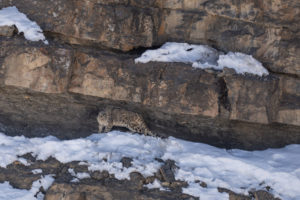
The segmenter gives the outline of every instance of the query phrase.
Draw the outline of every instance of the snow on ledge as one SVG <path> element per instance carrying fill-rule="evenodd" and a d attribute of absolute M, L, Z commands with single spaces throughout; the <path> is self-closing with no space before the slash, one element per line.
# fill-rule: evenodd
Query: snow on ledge
<path fill-rule="evenodd" d="M 259 75 L 259 76 L 268 75 L 268 71 L 264 68 L 262 64 L 250 55 L 247 55 L 242 53 L 236 52 L 238 53 L 229 52 L 228 54 L 224 55 L 220 55 L 218 62 L 218 66 L 222 68 L 226 67 L 235 69 L 236 72 L 240 74 L 249 73 Z"/>
<path fill-rule="evenodd" d="M 11 6 L 13 7 L 7 7 L 0 10 L 0 26 L 11 26 L 15 25 L 17 28 L 19 32 L 23 32 L 26 39 L 32 41 L 37 41 L 42 40 L 45 44 L 49 44 L 45 37 L 42 30 L 37 23 L 28 19 L 26 15 L 20 12 L 19 11 L 15 6 Z"/>
<path fill-rule="evenodd" d="M 203 69 L 208 68 L 212 68 L 217 70 L 221 70 L 225 68 L 225 67 L 234 69 L 238 74 L 243 74 L 248 73 L 260 76 L 267 75 L 269 74 L 262 64 L 250 55 L 239 53 L 230 52 L 225 55 L 213 48 L 206 45 L 196 45 L 184 43 L 166 42 L 161 48 L 154 50 L 148 50 L 142 54 L 139 58 L 135 59 L 135 63 L 147 63 L 151 61 L 162 62 L 178 62 L 190 64 L 194 67 Z"/>

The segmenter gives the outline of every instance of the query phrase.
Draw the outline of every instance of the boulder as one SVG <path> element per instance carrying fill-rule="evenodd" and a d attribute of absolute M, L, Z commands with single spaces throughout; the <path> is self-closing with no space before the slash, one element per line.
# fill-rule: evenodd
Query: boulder
<path fill-rule="evenodd" d="M 0 36 L 12 37 L 17 30 L 15 26 L 0 26 Z"/>

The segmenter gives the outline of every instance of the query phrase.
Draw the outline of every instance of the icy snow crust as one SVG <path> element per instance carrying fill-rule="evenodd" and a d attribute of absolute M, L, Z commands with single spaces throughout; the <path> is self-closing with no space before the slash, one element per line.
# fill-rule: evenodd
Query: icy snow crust
<path fill-rule="evenodd" d="M 39 159 L 44 160 L 51 156 L 63 163 L 74 161 L 80 161 L 89 166 L 89 170 L 106 170 L 114 174 L 117 179 L 129 179 L 129 174 L 134 171 L 138 171 L 145 176 L 149 176 L 156 172 L 161 165 L 155 158 L 170 159 L 174 160 L 179 168 L 175 175 L 177 179 L 189 182 L 189 187 L 182 189 L 185 193 L 200 197 L 203 200 L 207 199 L 212 200 L 228 200 L 228 194 L 217 192 L 217 187 L 223 187 L 239 193 L 247 194 L 250 189 L 264 189 L 267 185 L 272 188 L 271 192 L 276 196 L 286 200 L 293 200 L 300 199 L 300 145 L 290 145 L 281 149 L 271 149 L 263 151 L 253 151 L 253 152 L 238 150 L 227 151 L 222 149 L 199 143 L 188 142 L 183 140 L 172 138 L 163 139 L 115 131 L 105 134 L 95 134 L 86 138 L 63 141 L 53 137 L 38 138 L 10 137 L 0 133 L 0 166 L 5 167 L 14 161 L 19 159 L 17 155 L 22 155 L 27 153 L 31 153 Z M 133 158 L 132 167 L 124 169 L 120 161 L 122 157 L 129 157 Z M 158 181 L 146 186 L 152 188 L 159 187 L 163 189 Z M 202 188 L 196 180 L 207 182 L 208 188 Z M 3 191 L 7 189 L 9 185 L 5 183 L 0 185 L 0 190 Z M 75 174 L 78 179 L 88 177 L 88 174 Z M 104 157 L 107 162 L 103 161 Z"/>
<path fill-rule="evenodd" d="M 190 64 L 194 67 L 203 69 L 208 68 L 212 68 L 216 70 L 221 70 L 225 67 L 234 69 L 238 74 L 243 74 L 248 73 L 260 76 L 268 75 L 268 71 L 264 68 L 262 64 L 251 56 L 241 53 L 236 53 L 230 52 L 225 55 L 213 48 L 206 45 L 193 45 L 185 43 L 166 42 L 161 48 L 154 50 L 148 50 L 142 54 L 139 58 L 135 59 L 135 63 L 147 63 L 151 61 L 156 62 L 178 62 Z"/>
<path fill-rule="evenodd" d="M 0 26 L 10 26 L 15 25 L 18 29 L 19 32 L 23 32 L 24 36 L 27 40 L 36 41 L 42 40 L 45 44 L 48 44 L 47 40 L 46 40 L 42 30 L 37 24 L 38 23 L 34 22 L 27 18 L 27 16 L 19 11 L 15 6 L 11 6 L 13 7 L 7 7 L 0 10 Z"/>

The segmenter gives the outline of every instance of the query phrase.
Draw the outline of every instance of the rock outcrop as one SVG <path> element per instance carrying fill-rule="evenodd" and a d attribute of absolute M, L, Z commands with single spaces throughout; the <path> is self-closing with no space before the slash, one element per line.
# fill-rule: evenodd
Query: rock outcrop
<path fill-rule="evenodd" d="M 31 164 L 25 165 L 17 161 L 9 165 L 5 168 L 0 167 L 0 183 L 6 181 L 15 188 L 29 190 L 34 182 L 50 174 L 55 179 L 47 191 L 42 187 L 36 192 L 43 194 L 45 200 L 90 200 L 94 199 L 117 200 L 129 199 L 144 200 L 196 200 L 200 198 L 183 193 L 182 189 L 187 187 L 188 183 L 176 180 L 170 169 L 174 161 L 168 160 L 154 176 L 146 177 L 137 172 L 132 172 L 129 179 L 119 180 L 115 178 L 113 174 L 110 174 L 106 171 L 89 171 L 87 165 L 82 165 L 78 162 L 62 163 L 51 157 L 44 161 L 36 159 L 30 154 L 26 154 L 21 157 L 26 160 Z M 229 193 L 229 200 L 250 200 L 255 198 L 257 200 L 281 200 L 275 197 L 266 190 L 253 190 L 247 195 L 237 194 L 225 188 L 218 188 L 219 192 L 224 193 Z M 159 180 L 165 189 L 163 192 L 157 188 L 151 189 L 146 186 L 155 180 Z M 70 168 L 76 173 L 85 173 L 89 175 L 81 179 L 75 179 L 74 174 L 70 173 Z M 204 188 L 208 187 L 205 182 L 198 183 Z"/>
<path fill-rule="evenodd" d="M 228 0 L 224 1 L 216 0 L 211 1 L 187 0 L 108 0 L 92 0 L 88 1 L 76 0 L 55 0 L 52 4 L 37 0 L 1 0 L 1 7 L 15 5 L 32 19 L 36 21 L 49 36 L 55 37 L 72 44 L 96 46 L 125 51 L 140 47 L 150 47 L 162 44 L 167 41 L 175 41 L 208 44 L 225 51 L 238 51 L 253 55 L 262 62 L 272 71 L 279 73 L 296 74 L 299 78 L 300 72 L 299 61 L 300 47 L 300 27 L 299 23 L 300 15 L 300 6 L 298 0 L 256 0 L 238 1 Z"/>
<path fill-rule="evenodd" d="M 162 136 L 174 136 L 228 148 L 261 149 L 281 146 L 292 143 L 300 143 L 300 11 L 300 6 L 297 0 L 271 0 L 240 1 L 148 0 L 94 0 L 86 1 L 56 0 L 51 3 L 39 0 L 0 0 L 0 9 L 9 6 L 15 6 L 30 18 L 38 23 L 44 31 L 50 44 L 36 43 L 25 41 L 22 35 L 15 35 L 15 27 L 0 27 L 0 130 L 11 135 L 42 136 L 51 134 L 61 138 L 71 138 L 85 136 L 97 131 L 97 113 L 106 106 L 115 106 L 139 113 L 153 132 Z M 153 48 L 168 41 L 185 42 L 207 44 L 224 51 L 238 51 L 253 55 L 265 65 L 270 72 L 270 76 L 236 75 L 229 70 L 219 71 L 195 69 L 189 65 L 180 63 L 157 63 L 137 64 L 133 61 L 146 48 Z"/>

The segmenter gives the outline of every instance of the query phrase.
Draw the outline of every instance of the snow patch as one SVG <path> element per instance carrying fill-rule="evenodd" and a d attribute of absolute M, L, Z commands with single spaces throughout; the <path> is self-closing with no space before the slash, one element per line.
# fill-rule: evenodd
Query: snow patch
<path fill-rule="evenodd" d="M 31 173 L 36 174 L 41 174 L 43 172 L 42 169 L 35 169 L 31 171 L 33 172 Z"/>
<path fill-rule="evenodd" d="M 79 182 L 79 178 L 80 179 L 90 178 L 90 175 L 89 174 L 85 172 L 81 173 L 77 173 L 73 170 L 75 169 L 69 168 L 68 171 L 73 177 L 76 177 L 70 182 Z"/>
<path fill-rule="evenodd" d="M 146 177 L 152 175 L 159 170 L 162 164 L 154 158 L 160 158 L 164 160 L 170 159 L 175 161 L 177 166 L 179 167 L 175 174 L 176 180 L 186 181 L 189 186 L 183 189 L 185 193 L 200 197 L 202 199 L 212 199 L 215 197 L 220 200 L 224 199 L 228 200 L 228 195 L 217 191 L 217 187 L 223 187 L 238 193 L 248 194 L 248 192 L 254 189 L 265 189 L 269 187 L 274 195 L 282 199 L 289 200 L 300 199 L 300 192 L 299 188 L 300 182 L 300 145 L 290 145 L 280 149 L 271 149 L 260 151 L 225 150 L 200 143 L 195 143 L 173 138 L 163 139 L 135 134 L 124 133 L 118 131 L 114 131 L 106 134 L 95 134 L 89 137 L 85 138 L 69 140 L 59 140 L 55 137 L 35 138 L 28 139 L 23 136 L 11 137 L 0 134 L 0 166 L 5 167 L 16 160 L 18 160 L 18 157 L 27 153 L 32 153 L 38 159 L 45 160 L 51 156 L 63 163 L 75 161 L 82 161 L 88 165 L 89 170 L 106 170 L 119 179 L 129 179 L 130 172 L 139 172 Z M 124 156 L 132 158 L 132 166 L 128 168 L 123 167 L 121 160 Z M 87 177 L 87 174 L 74 173 L 75 179 Z M 202 188 L 198 182 L 205 182 L 208 188 Z M 158 186 L 158 183 L 154 183 L 150 186 Z"/>
<path fill-rule="evenodd" d="M 268 75 L 268 71 L 264 68 L 262 64 L 251 56 L 241 53 L 236 53 L 230 52 L 225 55 L 221 52 L 213 48 L 206 45 L 196 45 L 184 43 L 167 42 L 163 46 L 158 49 L 154 50 L 148 50 L 141 55 L 140 57 L 135 59 L 136 64 L 137 63 L 160 62 L 178 62 L 182 63 L 191 64 L 195 68 L 205 69 L 208 68 L 212 68 L 216 70 L 221 70 L 225 67 L 234 69 L 238 74 L 243 74 L 247 73 L 254 74 L 259 76 Z"/>
<path fill-rule="evenodd" d="M 247 73 L 256 74 L 260 76 L 266 75 L 269 73 L 268 72 L 263 66 L 260 62 L 255 59 L 250 55 L 248 55 L 241 53 L 237 53 L 229 52 L 228 54 L 224 55 L 220 55 L 218 62 L 218 66 L 221 68 L 227 67 L 228 68 L 234 68 L 237 73 L 242 74 Z"/>
<path fill-rule="evenodd" d="M 211 64 L 216 64 L 216 60 L 218 59 L 218 51 L 208 46 L 204 45 L 192 45 L 185 43 L 177 43 L 169 42 L 165 44 L 160 48 L 155 50 L 148 50 L 144 53 L 143 53 L 141 57 L 135 59 L 135 62 L 140 63 L 146 63 L 151 61 L 164 62 L 177 62 L 188 63 L 199 62 Z"/>
<path fill-rule="evenodd" d="M 48 42 L 43 34 L 42 30 L 37 23 L 28 19 L 26 15 L 20 12 L 19 11 L 15 6 L 11 6 L 13 7 L 7 7 L 0 10 L 0 26 L 11 26 L 15 25 L 20 33 L 23 32 L 26 39 L 32 41 L 37 41 L 41 40 L 46 44 L 48 44 Z"/>
<path fill-rule="evenodd" d="M 54 180 L 52 176 L 50 175 L 48 175 L 34 182 L 33 183 L 32 187 L 30 190 L 18 189 L 14 188 L 7 182 L 1 183 L 0 186 L 0 192 L 1 190 L 0 196 L 0 200 L 42 200 L 44 199 L 44 195 L 40 192 L 39 191 L 42 186 L 45 191 L 52 185 L 52 184 Z"/>
<path fill-rule="evenodd" d="M 154 183 L 150 183 L 144 186 L 147 187 L 149 189 L 159 189 L 163 191 L 165 190 L 162 186 L 159 180 L 156 179 L 152 182 Z"/>
<path fill-rule="evenodd" d="M 26 159 L 22 158 L 18 158 L 18 161 L 24 165 L 27 166 L 31 165 L 30 164 Z"/>
<path fill-rule="evenodd" d="M 199 187 L 199 184 L 192 182 L 193 183 L 189 183 L 189 185 L 187 188 L 183 188 L 182 191 L 184 193 L 188 194 L 192 196 L 201 197 L 201 200 L 227 200 L 229 199 L 229 195 L 226 193 L 222 193 L 218 192 L 218 189 L 213 187 L 214 188 L 207 188 Z"/>
<path fill-rule="evenodd" d="M 88 173 L 84 172 L 80 173 L 77 173 L 76 176 L 79 180 L 80 179 L 90 178 L 90 175 Z"/>

